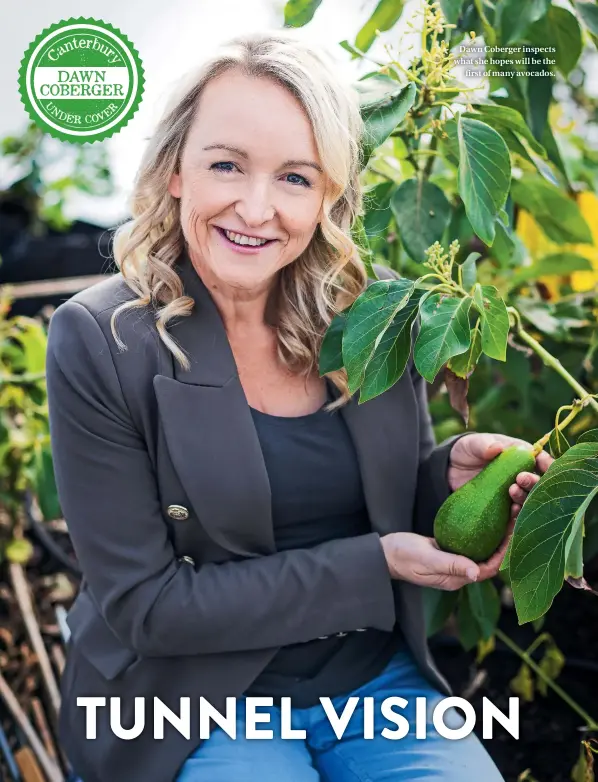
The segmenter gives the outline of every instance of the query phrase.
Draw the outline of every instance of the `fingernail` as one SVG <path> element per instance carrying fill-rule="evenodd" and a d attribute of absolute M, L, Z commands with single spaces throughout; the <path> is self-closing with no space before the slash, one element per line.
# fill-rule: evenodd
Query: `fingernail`
<path fill-rule="evenodd" d="M 472 581 L 477 581 L 478 574 L 477 571 L 472 568 L 471 568 L 467 570 L 467 574 L 468 578 Z"/>

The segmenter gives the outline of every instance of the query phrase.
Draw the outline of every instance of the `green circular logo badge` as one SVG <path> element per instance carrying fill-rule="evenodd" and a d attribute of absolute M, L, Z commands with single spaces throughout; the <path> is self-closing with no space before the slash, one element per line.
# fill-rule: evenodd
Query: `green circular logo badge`
<path fill-rule="evenodd" d="M 22 60 L 19 75 L 19 90 L 21 99 L 32 121 L 58 139 L 78 143 L 88 143 L 108 138 L 125 126 L 138 109 L 143 92 L 144 79 L 141 61 L 135 48 L 124 34 L 108 23 L 90 18 L 72 18 L 57 23 L 43 30 L 29 46 Z"/>

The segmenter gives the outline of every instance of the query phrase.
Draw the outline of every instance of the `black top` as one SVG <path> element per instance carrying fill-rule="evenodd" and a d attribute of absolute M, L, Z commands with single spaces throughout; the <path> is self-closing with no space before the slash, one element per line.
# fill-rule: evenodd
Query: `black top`
<path fill-rule="evenodd" d="M 307 548 L 332 539 L 357 536 L 372 532 L 364 497 L 358 461 L 350 434 L 339 411 L 327 412 L 321 408 L 313 413 L 295 417 L 275 416 L 250 408 L 263 453 L 271 488 L 273 524 L 277 550 Z M 335 636 L 281 647 L 269 664 L 244 694 L 272 696 L 278 705 L 280 696 L 290 696 L 292 707 L 305 708 L 317 704 L 320 697 L 344 694 L 364 684 L 381 672 L 395 651 L 404 641 L 398 623 L 392 633 L 368 627 L 365 632 L 353 631 L 342 637 Z M 326 378 L 328 403 L 333 398 Z"/>

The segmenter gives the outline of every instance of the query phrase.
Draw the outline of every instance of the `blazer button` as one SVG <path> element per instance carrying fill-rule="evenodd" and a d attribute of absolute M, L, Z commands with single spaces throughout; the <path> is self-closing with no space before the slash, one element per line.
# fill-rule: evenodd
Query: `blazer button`
<path fill-rule="evenodd" d="M 187 508 L 181 505 L 172 504 L 168 506 L 167 511 L 168 515 L 172 518 L 178 520 L 185 520 L 189 517 L 189 512 Z"/>
<path fill-rule="evenodd" d="M 179 563 L 180 562 L 184 562 L 194 566 L 195 564 L 195 560 L 191 557 L 187 555 L 185 555 L 178 558 Z"/>

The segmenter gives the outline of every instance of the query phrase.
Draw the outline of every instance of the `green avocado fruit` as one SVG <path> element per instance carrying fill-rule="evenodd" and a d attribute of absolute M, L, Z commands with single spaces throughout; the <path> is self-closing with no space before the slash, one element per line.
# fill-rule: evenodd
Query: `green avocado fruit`
<path fill-rule="evenodd" d="M 512 501 L 508 489 L 521 471 L 533 471 L 535 467 L 535 457 L 530 446 L 516 445 L 507 448 L 490 461 L 482 471 L 450 495 L 440 508 L 434 520 L 434 536 L 440 548 L 446 551 L 463 555 L 477 562 L 485 561 L 496 551 L 505 536 L 509 520 Z"/>

